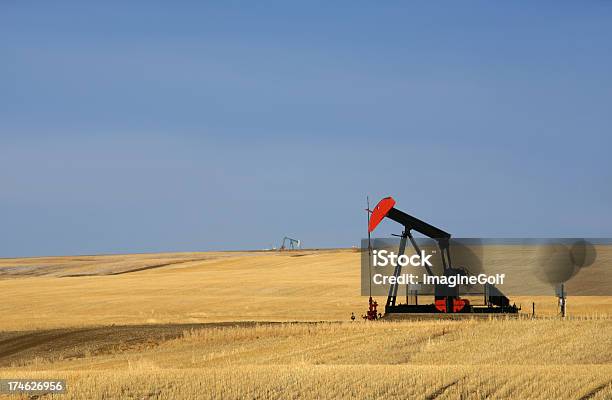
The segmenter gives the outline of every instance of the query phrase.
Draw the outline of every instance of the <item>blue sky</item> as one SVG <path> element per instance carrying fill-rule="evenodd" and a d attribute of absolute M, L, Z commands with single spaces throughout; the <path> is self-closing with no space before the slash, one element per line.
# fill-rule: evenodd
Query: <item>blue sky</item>
<path fill-rule="evenodd" d="M 365 195 L 375 200 L 393 194 L 399 208 L 460 237 L 612 236 L 612 136 L 612 2 L 371 2 L 305 3 L 269 2 L 256 4 L 143 2 L 6 2 L 0 4 L 0 240 L 0 257 L 44 255 L 261 248 L 278 245 L 284 235 L 300 238 L 307 247 L 355 246 L 365 234 Z M 399 227 L 385 221 L 378 234 L 399 233 Z"/>

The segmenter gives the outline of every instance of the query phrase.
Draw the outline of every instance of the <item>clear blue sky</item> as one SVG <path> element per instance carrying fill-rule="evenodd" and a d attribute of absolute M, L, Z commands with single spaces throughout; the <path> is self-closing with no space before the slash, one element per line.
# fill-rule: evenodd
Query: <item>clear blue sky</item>
<path fill-rule="evenodd" d="M 365 197 L 395 196 L 399 208 L 459 236 L 612 236 L 612 2 L 335 2 L 289 2 L 195 4 L 170 2 L 58 2 L 2 1 L 0 9 L 0 257 L 15 256 L 257 248 L 278 245 L 285 234 L 299 238 L 308 246 L 351 246 L 365 236 Z M 399 227 L 384 222 L 379 234 L 399 233 Z"/>

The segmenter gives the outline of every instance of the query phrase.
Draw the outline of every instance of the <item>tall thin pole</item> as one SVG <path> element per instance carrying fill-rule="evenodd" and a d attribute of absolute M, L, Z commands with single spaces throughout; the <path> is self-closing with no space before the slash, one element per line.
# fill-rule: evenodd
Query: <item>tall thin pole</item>
<path fill-rule="evenodd" d="M 561 287 L 561 294 L 560 301 L 561 311 L 561 315 L 564 319 L 566 316 L 566 298 L 564 289 L 564 285 L 562 282 Z"/>
<path fill-rule="evenodd" d="M 368 242 L 368 260 L 369 274 L 368 278 L 369 282 L 369 296 L 371 300 L 372 292 L 371 288 L 372 278 L 371 269 L 372 257 L 371 236 L 369 228 L 370 222 L 370 209 L 369 196 L 367 196 L 367 207 L 366 211 L 367 215 L 367 220 Z"/>

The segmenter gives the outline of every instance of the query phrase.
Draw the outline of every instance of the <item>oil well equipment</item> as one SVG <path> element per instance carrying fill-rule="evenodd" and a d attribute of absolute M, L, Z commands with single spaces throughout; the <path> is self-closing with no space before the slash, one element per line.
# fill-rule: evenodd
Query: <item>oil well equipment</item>
<path fill-rule="evenodd" d="M 516 314 L 521 309 L 514 304 L 510 305 L 510 300 L 497 288 L 488 284 L 484 284 L 484 304 L 480 305 L 472 304 L 468 299 L 459 297 L 459 287 L 440 284 L 434 285 L 434 304 L 418 304 L 418 300 L 412 304 L 408 304 L 408 295 L 405 304 L 398 303 L 398 290 L 399 284 L 396 282 L 390 285 L 385 306 L 385 315 L 392 314 L 417 313 L 427 314 L 440 313 L 450 314 L 454 313 L 463 314 L 467 313 L 494 314 L 504 313 L 509 314 Z M 368 210 L 368 250 L 371 254 L 370 235 L 385 217 L 400 224 L 403 228 L 400 237 L 398 257 L 405 253 L 407 243 L 409 240 L 417 255 L 422 251 L 412 233 L 417 232 L 435 241 L 442 264 L 444 276 L 464 275 L 468 272 L 463 268 L 455 268 L 452 263 L 451 252 L 451 234 L 402 211 L 395 207 L 396 201 L 391 197 L 385 197 L 372 210 Z M 401 273 L 402 266 L 397 262 L 393 275 L 397 278 Z M 372 308 L 373 301 L 370 295 L 368 315 L 376 315 Z M 429 267 L 425 265 L 426 273 L 431 276 L 433 272 Z"/>

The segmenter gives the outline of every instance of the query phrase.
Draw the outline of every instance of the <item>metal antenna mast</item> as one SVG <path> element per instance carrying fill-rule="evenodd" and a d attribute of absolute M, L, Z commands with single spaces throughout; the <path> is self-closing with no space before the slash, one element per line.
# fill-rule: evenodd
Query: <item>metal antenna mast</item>
<path fill-rule="evenodd" d="M 371 238 L 371 234 L 369 229 L 370 219 L 370 209 L 369 196 L 367 196 L 367 207 L 366 212 L 367 212 L 368 234 L 368 255 L 369 277 L 368 275 L 369 283 L 369 295 L 371 299 L 372 293 L 371 288 L 372 278 L 371 269 L 372 255 Z"/>
<path fill-rule="evenodd" d="M 377 309 L 378 304 L 372 297 L 372 281 L 371 277 L 372 259 L 372 253 L 370 223 L 370 213 L 372 212 L 369 207 L 369 196 L 366 196 L 367 206 L 366 213 L 367 211 L 368 231 L 368 260 L 369 274 L 368 278 L 369 282 L 369 299 L 368 303 L 369 305 L 368 310 L 363 318 L 367 320 L 375 320 L 379 318 L 379 315 Z"/>

